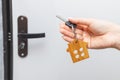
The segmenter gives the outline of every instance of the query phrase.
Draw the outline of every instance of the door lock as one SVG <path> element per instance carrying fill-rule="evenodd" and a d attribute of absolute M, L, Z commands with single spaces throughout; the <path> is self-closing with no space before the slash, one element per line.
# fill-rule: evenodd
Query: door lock
<path fill-rule="evenodd" d="M 36 33 L 34 34 L 28 33 L 28 22 L 27 17 L 23 16 L 19 16 L 18 19 L 18 55 L 21 57 L 26 57 L 28 54 L 28 39 L 39 38 L 44 38 L 45 37 L 45 33 Z"/>
<path fill-rule="evenodd" d="M 19 49 L 24 49 L 25 47 L 25 43 L 23 42 L 21 42 L 20 46 L 19 44 Z"/>

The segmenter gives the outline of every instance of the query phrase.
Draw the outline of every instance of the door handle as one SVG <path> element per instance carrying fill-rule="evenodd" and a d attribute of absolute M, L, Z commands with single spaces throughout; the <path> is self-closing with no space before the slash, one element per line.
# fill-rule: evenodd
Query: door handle
<path fill-rule="evenodd" d="M 45 37 L 45 33 L 41 33 L 33 34 L 28 33 L 30 34 L 24 33 L 18 33 L 18 37 L 21 38 L 40 38 Z"/>
<path fill-rule="evenodd" d="M 19 16 L 18 19 L 18 55 L 21 57 L 26 57 L 28 54 L 28 39 L 42 38 L 46 37 L 45 36 L 45 33 L 28 33 L 28 20 L 26 16 Z"/>

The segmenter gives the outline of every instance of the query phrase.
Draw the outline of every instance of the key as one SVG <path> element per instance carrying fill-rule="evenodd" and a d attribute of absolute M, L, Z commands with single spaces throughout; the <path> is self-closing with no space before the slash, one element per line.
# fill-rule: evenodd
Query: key
<path fill-rule="evenodd" d="M 76 28 L 76 24 L 74 24 L 69 21 L 68 21 L 60 16 L 58 15 L 56 15 L 56 17 L 63 21 L 64 23 L 65 21 L 65 25 L 66 25 L 70 28 L 74 27 L 75 28 Z"/>
<path fill-rule="evenodd" d="M 64 22 L 65 22 L 65 26 L 66 25 L 71 28 L 72 28 L 72 30 L 75 36 L 74 39 L 75 37 L 74 41 L 70 42 L 68 45 L 67 52 L 69 52 L 71 56 L 73 63 L 83 60 L 89 58 L 88 50 L 87 47 L 87 43 L 83 41 L 77 39 L 75 31 L 76 29 L 76 24 L 74 24 L 69 21 L 68 21 L 60 16 L 57 15 L 56 17 L 58 18 Z"/>
<path fill-rule="evenodd" d="M 73 63 L 83 60 L 87 58 L 89 58 L 89 56 L 87 48 L 87 43 L 77 39 L 75 31 L 76 30 L 73 26 L 72 29 L 72 30 L 75 36 L 75 37 L 74 41 L 70 42 L 68 45 L 67 53 L 68 52 L 69 52 L 71 56 Z"/>

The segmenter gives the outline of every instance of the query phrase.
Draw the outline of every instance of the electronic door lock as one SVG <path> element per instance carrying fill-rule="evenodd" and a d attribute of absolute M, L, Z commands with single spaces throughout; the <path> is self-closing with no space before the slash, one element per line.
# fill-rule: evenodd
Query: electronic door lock
<path fill-rule="evenodd" d="M 21 57 L 26 57 L 28 54 L 28 39 L 40 38 L 44 38 L 45 37 L 45 33 L 37 33 L 31 34 L 33 33 L 28 33 L 28 22 L 27 17 L 23 16 L 19 16 L 18 19 L 18 55 Z"/>

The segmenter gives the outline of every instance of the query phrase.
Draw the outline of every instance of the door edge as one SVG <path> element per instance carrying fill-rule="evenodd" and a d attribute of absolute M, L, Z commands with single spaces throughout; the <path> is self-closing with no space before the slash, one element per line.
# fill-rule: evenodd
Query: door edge
<path fill-rule="evenodd" d="M 12 0 L 2 0 L 2 14 L 3 18 L 2 16 L 3 22 L 3 47 L 4 61 L 4 80 L 13 80 L 13 40 L 12 33 L 13 35 L 12 30 Z"/>

